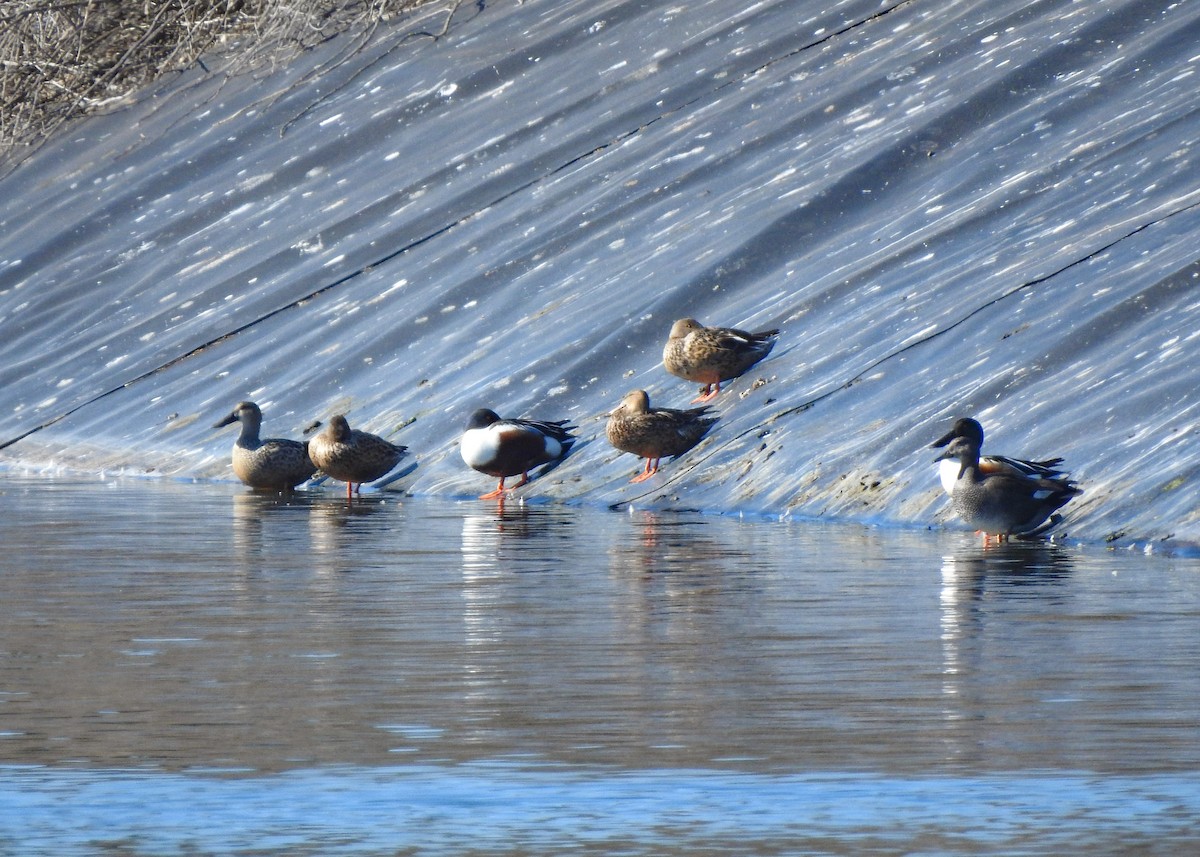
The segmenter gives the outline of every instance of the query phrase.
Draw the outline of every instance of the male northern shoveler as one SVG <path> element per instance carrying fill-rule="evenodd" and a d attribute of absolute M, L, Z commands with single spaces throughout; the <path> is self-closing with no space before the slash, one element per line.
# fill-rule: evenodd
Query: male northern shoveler
<path fill-rule="evenodd" d="M 733 328 L 706 327 L 694 319 L 686 318 L 675 321 L 663 352 L 663 363 L 668 372 L 686 380 L 702 383 L 706 385 L 693 403 L 709 402 L 719 394 L 721 382 L 736 378 L 767 356 L 773 348 L 779 331 L 774 329 L 752 333 Z"/>
<path fill-rule="evenodd" d="M 636 390 L 627 394 L 612 412 L 606 427 L 606 435 L 611 445 L 620 450 L 632 453 L 646 459 L 645 469 L 630 481 L 637 482 L 645 481 L 657 472 L 661 458 L 679 456 L 691 449 L 708 433 L 717 418 L 708 416 L 708 406 L 683 410 L 660 408 L 651 410 L 647 393 L 643 390 Z"/>
<path fill-rule="evenodd" d="M 499 485 L 494 491 L 481 495 L 480 499 L 494 499 L 529 482 L 528 471 L 540 465 L 560 460 L 567 455 L 576 439 L 570 432 L 576 427 L 565 421 L 539 421 L 513 418 L 503 419 L 490 409 L 478 409 L 470 416 L 460 443 L 460 452 L 464 461 L 475 470 L 499 479 Z M 521 474 L 521 481 L 506 489 L 505 478 Z"/>
<path fill-rule="evenodd" d="M 350 428 L 344 415 L 336 415 L 331 418 L 327 427 L 309 441 L 309 453 L 314 464 L 329 477 L 347 483 L 347 499 L 351 499 L 355 490 L 361 491 L 361 485 L 383 477 L 398 463 L 407 450 L 406 446 L 396 445 L 376 435 Z"/>
<path fill-rule="evenodd" d="M 232 467 L 235 474 L 243 483 L 255 489 L 281 491 L 288 491 L 312 477 L 316 469 L 309 455 L 307 442 L 275 438 L 259 439 L 262 417 L 260 407 L 253 402 L 243 401 L 238 404 L 230 414 L 212 426 L 217 429 L 240 421 L 241 430 L 232 452 Z"/>
<path fill-rule="evenodd" d="M 985 545 L 991 535 L 1003 542 L 1010 535 L 1039 535 L 1057 523 L 1061 518 L 1053 513 L 1081 491 L 1067 479 L 1012 475 L 1006 472 L 981 473 L 978 445 L 971 439 L 958 437 L 952 440 L 936 461 L 948 460 L 956 463 L 957 475 L 951 496 L 955 510 L 962 519 L 983 532 Z"/>
<path fill-rule="evenodd" d="M 1059 457 L 1037 461 L 1019 459 L 998 455 L 980 455 L 978 466 L 980 472 L 985 475 L 1003 473 L 1016 477 L 1039 479 L 1065 479 L 1065 473 L 1060 467 L 1063 459 Z M 964 438 L 972 443 L 977 451 L 982 449 L 984 434 L 981 424 L 973 418 L 959 418 L 948 433 L 932 444 L 931 448 L 945 447 L 956 438 Z M 952 494 L 961 468 L 951 457 L 940 459 L 939 474 L 941 483 L 947 494 Z"/>

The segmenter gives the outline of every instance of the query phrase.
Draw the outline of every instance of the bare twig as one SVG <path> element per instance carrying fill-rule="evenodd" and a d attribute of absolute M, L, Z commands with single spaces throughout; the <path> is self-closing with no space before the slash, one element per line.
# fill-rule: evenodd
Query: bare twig
<path fill-rule="evenodd" d="M 68 122 L 92 110 L 127 97 L 165 73 L 191 67 L 213 52 L 234 72 L 273 66 L 345 30 L 362 33 L 350 50 L 335 65 L 363 49 L 373 38 L 380 21 L 436 0 L 157 0 L 148 3 L 129 0 L 6 0 L 0 4 L 0 165 L 7 161 L 12 169 L 17 152 L 36 146 Z"/>
<path fill-rule="evenodd" d="M 284 136 L 290 128 L 334 95 L 344 90 L 386 58 L 396 48 L 406 43 L 411 39 L 424 37 L 436 40 L 444 36 L 448 31 L 454 15 L 464 0 L 449 0 L 446 16 L 441 30 L 435 34 L 424 31 L 410 32 L 405 34 L 392 46 L 375 59 L 359 69 L 348 79 L 329 91 L 322 94 L 321 98 L 311 103 L 285 123 L 280 130 L 280 137 Z M 362 50 L 370 41 L 374 34 L 378 21 L 375 21 L 353 49 L 345 53 L 335 61 L 323 66 L 319 70 L 323 72 L 344 62 Z M 314 69 L 307 77 L 315 75 L 319 71 Z"/>

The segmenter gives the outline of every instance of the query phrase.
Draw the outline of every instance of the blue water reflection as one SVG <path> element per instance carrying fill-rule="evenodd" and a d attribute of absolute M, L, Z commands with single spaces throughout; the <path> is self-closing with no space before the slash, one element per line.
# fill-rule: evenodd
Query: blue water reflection
<path fill-rule="evenodd" d="M 1199 844 L 1200 790 L 1200 562 L 1040 543 L 983 547 L 969 534 L 511 503 L 429 500 L 384 490 L 354 501 L 323 491 L 283 498 L 254 495 L 238 486 L 129 480 L 39 479 L 6 472 L 0 485 L 0 603 L 0 852 L 19 854 L 309 853 L 442 854 L 1091 853 L 1160 848 L 1180 854 Z"/>
<path fill-rule="evenodd" d="M 121 853 L 519 854 L 606 853 L 613 854 L 764 853 L 1059 853 L 1119 854 L 1152 843 L 1184 850 L 1198 841 L 1194 823 L 1200 808 L 1195 778 L 1182 776 L 1106 777 L 1080 774 L 1004 777 L 898 779 L 865 775 L 776 776 L 696 770 L 615 771 L 525 767 L 508 761 L 446 768 L 429 766 L 303 770 L 265 778 L 107 771 L 7 770 L 0 798 L 0 840 L 14 853 Z"/>

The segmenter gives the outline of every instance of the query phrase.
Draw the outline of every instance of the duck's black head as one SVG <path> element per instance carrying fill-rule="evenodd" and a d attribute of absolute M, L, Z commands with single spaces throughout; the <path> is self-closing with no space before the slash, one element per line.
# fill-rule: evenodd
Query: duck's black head
<path fill-rule="evenodd" d="M 494 411 L 487 409 L 477 409 L 470 417 L 466 425 L 467 430 L 484 428 L 502 420 Z"/>
<path fill-rule="evenodd" d="M 973 442 L 977 449 L 982 447 L 984 435 L 981 424 L 973 418 L 959 418 L 948 433 L 938 440 L 931 444 L 931 448 L 937 448 L 944 447 L 956 438 L 962 438 Z"/>

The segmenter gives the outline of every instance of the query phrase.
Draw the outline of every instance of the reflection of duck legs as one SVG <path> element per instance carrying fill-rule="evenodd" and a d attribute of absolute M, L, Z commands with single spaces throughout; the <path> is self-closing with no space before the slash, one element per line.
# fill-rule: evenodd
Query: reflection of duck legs
<path fill-rule="evenodd" d="M 1001 543 L 995 543 L 985 548 L 973 545 L 943 559 L 943 582 L 952 582 L 960 600 L 983 601 L 986 591 L 999 587 L 1048 585 L 1061 583 L 1069 577 L 1073 570 L 1073 557 L 1070 551 L 1057 544 L 1044 541 L 1019 539 Z"/>

